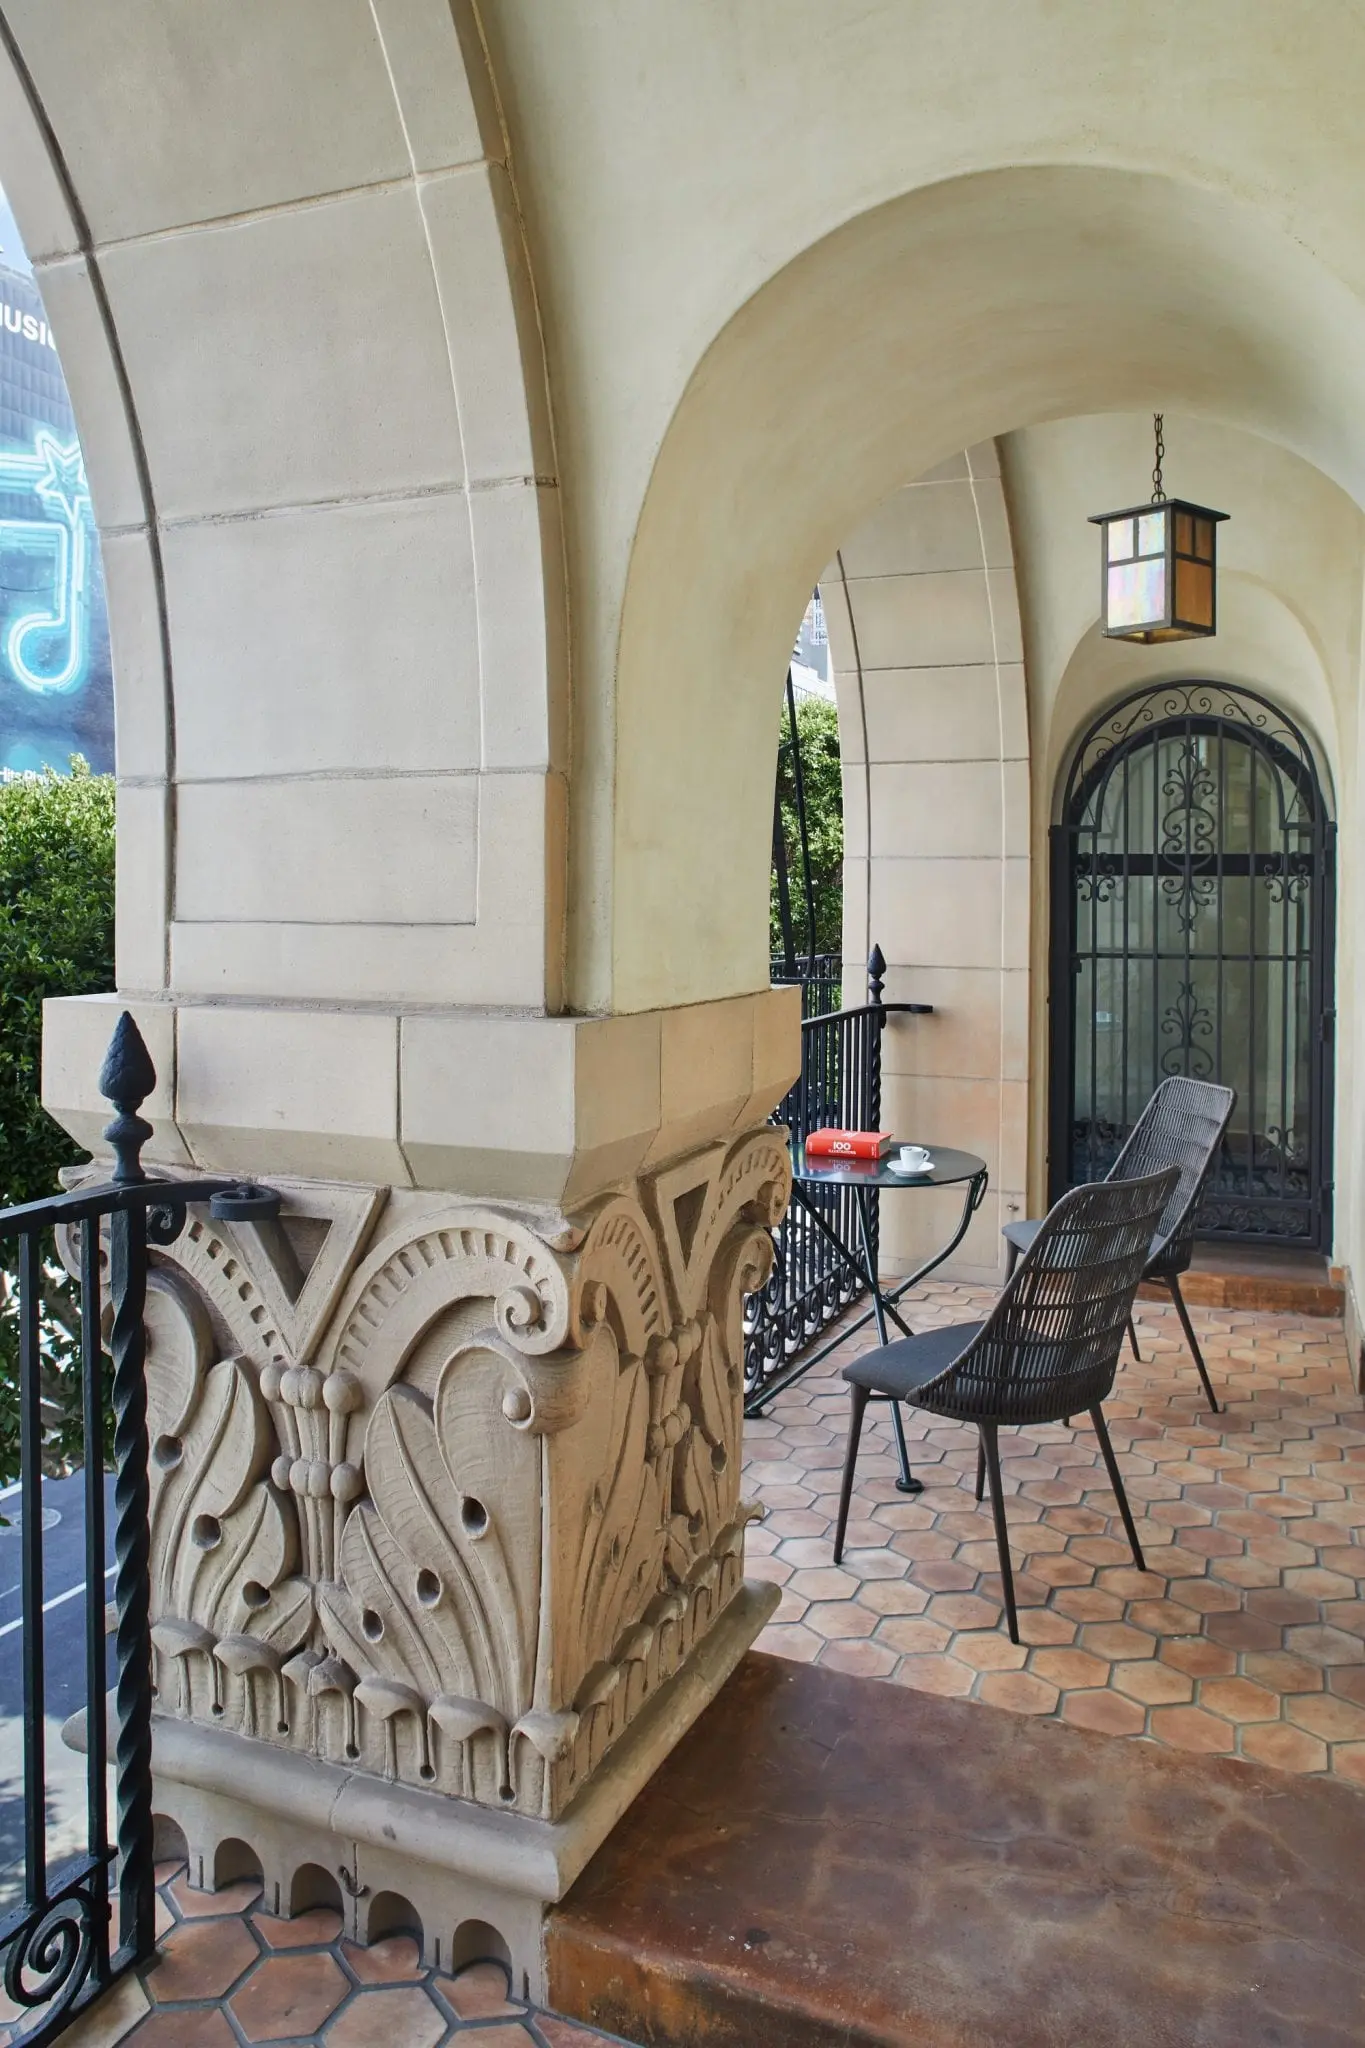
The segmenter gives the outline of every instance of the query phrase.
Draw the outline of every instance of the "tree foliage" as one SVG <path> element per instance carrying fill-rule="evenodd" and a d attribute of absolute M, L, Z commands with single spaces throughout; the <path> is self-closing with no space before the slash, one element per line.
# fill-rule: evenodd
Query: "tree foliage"
<path fill-rule="evenodd" d="M 45 997 L 93 993 L 114 985 L 114 786 L 112 778 L 92 775 L 85 761 L 75 758 L 69 777 L 48 771 L 0 784 L 0 1206 L 42 1199 L 57 1190 L 59 1170 L 81 1158 L 81 1151 L 42 1107 L 40 1098 L 42 1005 Z M 53 1258 L 45 1262 L 41 1328 L 45 1470 L 62 1471 L 79 1455 L 82 1439 L 78 1350 L 79 1314 L 76 1290 Z M 13 1267 L 17 1246 L 11 1238 L 0 1247 L 0 1479 L 7 1483 L 18 1471 L 18 1302 Z"/>
<path fill-rule="evenodd" d="M 810 936 L 801 855 L 790 715 L 784 705 L 778 756 L 778 780 L 783 838 L 786 847 L 795 948 L 798 961 L 808 953 L 840 955 L 842 949 L 843 833 L 841 769 L 837 709 L 833 704 L 814 695 L 796 698 L 796 723 L 800 751 L 815 914 L 814 945 Z M 770 889 L 770 939 L 774 958 L 784 953 L 776 867 Z"/>

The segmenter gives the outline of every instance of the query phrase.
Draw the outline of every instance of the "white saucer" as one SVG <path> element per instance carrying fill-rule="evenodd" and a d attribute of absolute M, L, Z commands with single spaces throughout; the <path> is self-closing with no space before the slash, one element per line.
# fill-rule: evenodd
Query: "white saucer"
<path fill-rule="evenodd" d="M 887 1164 L 891 1171 L 909 1178 L 926 1177 L 933 1172 L 934 1162 L 932 1158 L 914 1166 L 904 1164 L 898 1157 L 888 1159 Z"/>

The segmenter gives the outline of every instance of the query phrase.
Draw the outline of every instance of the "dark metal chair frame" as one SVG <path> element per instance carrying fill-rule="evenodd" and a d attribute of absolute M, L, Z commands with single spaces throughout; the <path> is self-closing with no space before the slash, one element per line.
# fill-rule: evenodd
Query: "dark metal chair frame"
<path fill-rule="evenodd" d="M 1096 1183 L 1071 1190 L 1050 1211 L 986 1321 L 931 1330 L 870 1351 L 843 1370 L 851 1395 L 851 1415 L 834 1548 L 836 1564 L 842 1557 L 857 1456 L 867 1402 L 874 1397 L 899 1401 L 937 1415 L 976 1424 L 980 1435 L 976 1495 L 980 1501 L 987 1470 L 1010 1638 L 1020 1641 L 998 1448 L 999 1427 L 1060 1421 L 1085 1409 L 1090 1415 L 1137 1568 L 1146 1567 L 1101 1408 L 1112 1386 L 1134 1295 L 1149 1259 L 1152 1237 L 1179 1181 L 1176 1167 L 1139 1179 Z"/>
<path fill-rule="evenodd" d="M 1178 1279 L 1192 1262 L 1198 1204 L 1236 1103 L 1233 1088 L 1183 1075 L 1168 1076 L 1158 1085 L 1134 1125 L 1105 1181 L 1132 1179 L 1172 1166 L 1179 1172 L 1175 1190 L 1155 1232 L 1142 1278 L 1165 1286 L 1170 1293 L 1213 1414 L 1220 1412 Z M 1040 1219 L 1007 1224 L 1002 1232 L 1010 1249 L 1009 1274 L 1041 1228 Z M 1142 1359 L 1131 1316 L 1128 1331 L 1135 1359 Z"/>

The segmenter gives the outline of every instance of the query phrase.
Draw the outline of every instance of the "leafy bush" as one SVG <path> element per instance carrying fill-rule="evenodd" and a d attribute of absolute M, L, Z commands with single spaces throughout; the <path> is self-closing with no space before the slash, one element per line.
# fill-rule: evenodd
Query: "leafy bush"
<path fill-rule="evenodd" d="M 111 777 L 94 776 L 78 756 L 68 777 L 49 771 L 0 784 L 0 1206 L 41 1199 L 57 1190 L 59 1170 L 83 1156 L 71 1139 L 40 1105 L 42 1002 L 48 996 L 84 994 L 110 988 L 114 980 L 114 785 Z M 82 1441 L 77 1292 L 55 1261 L 45 1267 L 42 1325 L 45 1469 L 59 1473 L 79 1456 Z M 18 1475 L 18 1292 L 12 1267 L 18 1247 L 13 1239 L 0 1243 L 7 1270 L 0 1270 L 0 1484 Z"/>
<path fill-rule="evenodd" d="M 778 787 L 790 885 L 792 919 L 798 958 L 808 953 L 840 955 L 842 949 L 843 839 L 841 764 L 836 705 L 814 695 L 796 698 L 796 715 L 811 862 L 815 917 L 814 945 L 810 941 L 803 880 L 792 755 L 790 714 L 784 705 L 778 757 Z M 775 869 L 770 891 L 770 942 L 774 958 L 784 951 Z"/>

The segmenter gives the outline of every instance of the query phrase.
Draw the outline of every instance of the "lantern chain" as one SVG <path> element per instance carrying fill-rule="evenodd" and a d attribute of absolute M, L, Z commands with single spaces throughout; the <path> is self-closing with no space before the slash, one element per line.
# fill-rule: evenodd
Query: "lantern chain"
<path fill-rule="evenodd" d="M 1157 412 L 1154 416 L 1155 461 L 1152 477 L 1153 484 L 1152 503 L 1162 503 L 1164 496 L 1163 469 L 1164 456 L 1163 414 Z"/>

